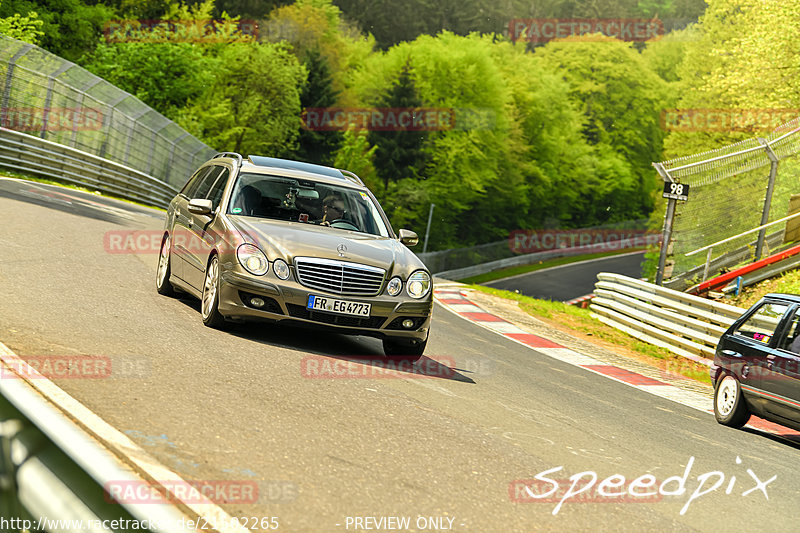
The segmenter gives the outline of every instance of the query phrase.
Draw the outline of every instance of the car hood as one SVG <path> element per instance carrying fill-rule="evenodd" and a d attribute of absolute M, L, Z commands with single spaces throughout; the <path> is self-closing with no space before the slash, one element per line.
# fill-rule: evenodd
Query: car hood
<path fill-rule="evenodd" d="M 253 218 L 233 215 L 228 217 L 233 225 L 242 233 L 247 240 L 260 247 L 271 260 L 281 257 L 291 264 L 295 257 L 313 257 L 353 262 L 386 269 L 388 273 L 409 274 L 414 270 L 425 267 L 419 259 L 404 245 L 396 239 L 297 222 Z M 339 253 L 340 244 L 345 246 L 344 256 Z"/>

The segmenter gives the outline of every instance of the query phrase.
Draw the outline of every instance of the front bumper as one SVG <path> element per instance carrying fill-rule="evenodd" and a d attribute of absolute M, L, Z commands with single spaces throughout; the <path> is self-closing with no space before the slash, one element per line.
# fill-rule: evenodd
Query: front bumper
<path fill-rule="evenodd" d="M 429 332 L 432 306 L 432 293 L 419 301 L 406 296 L 393 297 L 383 294 L 367 297 L 336 294 L 305 287 L 291 277 L 287 281 L 279 280 L 273 276 L 263 279 L 231 269 L 223 269 L 220 281 L 219 300 L 219 312 L 230 320 L 261 320 L 290 323 L 294 325 L 334 331 L 339 333 L 386 338 L 426 341 Z M 370 318 L 343 315 L 307 310 L 306 305 L 310 294 L 371 304 Z M 265 305 L 259 309 L 249 302 L 255 296 L 265 301 Z M 406 319 L 411 319 L 414 323 L 412 328 L 404 328 L 401 323 Z"/>

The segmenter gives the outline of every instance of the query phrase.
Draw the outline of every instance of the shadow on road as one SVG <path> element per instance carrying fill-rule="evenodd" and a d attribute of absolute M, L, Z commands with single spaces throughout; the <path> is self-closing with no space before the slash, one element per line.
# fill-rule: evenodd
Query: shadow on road
<path fill-rule="evenodd" d="M 379 340 L 370 337 L 345 335 L 327 330 L 288 324 L 254 321 L 242 323 L 229 323 L 224 332 L 240 338 L 266 345 L 302 351 L 308 354 L 302 361 L 302 370 L 308 378 L 371 379 L 385 379 L 393 377 L 435 378 L 475 384 L 475 380 L 464 374 L 475 374 L 471 371 L 458 368 L 458 359 L 445 355 L 424 356 L 414 363 L 385 356 Z M 200 319 L 200 301 L 188 295 L 182 295 L 179 301 L 193 309 Z"/>

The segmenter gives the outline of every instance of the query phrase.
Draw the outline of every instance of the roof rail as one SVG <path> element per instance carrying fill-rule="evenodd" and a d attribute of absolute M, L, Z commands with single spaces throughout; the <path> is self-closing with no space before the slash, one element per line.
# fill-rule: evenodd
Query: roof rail
<path fill-rule="evenodd" d="M 350 171 L 341 169 L 338 170 L 347 178 L 351 181 L 363 186 L 365 185 L 363 181 L 354 173 Z"/>
<path fill-rule="evenodd" d="M 230 157 L 236 159 L 239 167 L 241 167 L 243 161 L 243 157 L 239 153 L 233 152 L 222 152 L 217 154 L 211 159 L 214 159 L 222 157 Z"/>

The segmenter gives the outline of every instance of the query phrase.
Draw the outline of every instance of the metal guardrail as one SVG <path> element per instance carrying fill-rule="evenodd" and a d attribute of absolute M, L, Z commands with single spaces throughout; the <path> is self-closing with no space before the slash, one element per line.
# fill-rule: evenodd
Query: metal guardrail
<path fill-rule="evenodd" d="M 0 531 L 26 531 L 72 533 L 143 530 L 155 533 L 181 531 L 187 533 L 194 529 L 180 526 L 186 523 L 186 516 L 173 505 L 166 503 L 117 503 L 103 489 L 109 482 L 142 483 L 130 470 L 120 464 L 117 458 L 41 395 L 17 372 L 17 368 L 0 360 L 0 479 Z M 4 358 L 9 356 L 0 343 L 0 353 Z M 133 521 L 147 527 L 141 528 L 132 525 Z"/>
<path fill-rule="evenodd" d="M 0 166 L 14 170 L 29 173 L 75 184 L 127 199 L 165 208 L 177 193 L 177 189 L 158 179 L 126 166 L 80 150 L 45 140 L 23 133 L 0 127 Z"/>
<path fill-rule="evenodd" d="M 665 348 L 679 355 L 703 364 L 710 365 L 719 337 L 746 309 L 712 301 L 655 285 L 647 282 L 613 273 L 599 273 L 594 292 L 595 296 L 590 306 L 593 316 L 604 323 L 651 344 Z"/>
<path fill-rule="evenodd" d="M 752 259 L 756 241 L 752 241 L 712 259 L 708 268 L 708 272 L 716 272 L 721 270 L 730 268 L 743 262 Z M 695 284 L 705 269 L 705 265 L 702 264 L 668 280 L 664 281 L 663 286 L 669 288 L 677 290 L 685 290 Z M 766 235 L 765 242 L 769 250 L 780 250 L 784 236 L 784 230 L 782 230 Z"/>

